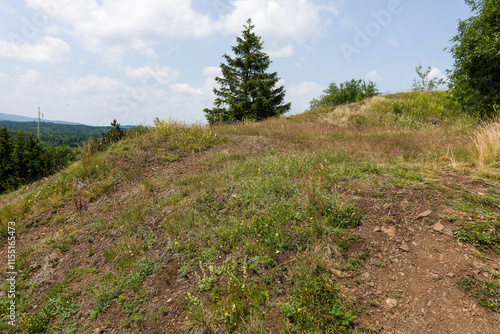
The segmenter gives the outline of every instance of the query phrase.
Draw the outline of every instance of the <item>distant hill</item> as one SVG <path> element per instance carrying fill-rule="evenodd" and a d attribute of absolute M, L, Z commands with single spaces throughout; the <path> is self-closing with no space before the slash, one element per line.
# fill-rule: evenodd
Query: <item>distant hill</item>
<path fill-rule="evenodd" d="M 36 118 L 29 117 L 10 114 L 2 113 L 0 113 L 0 124 L 2 121 L 21 122 L 31 122 L 39 120 Z M 49 123 L 59 124 L 76 125 L 84 125 L 84 124 L 72 122 L 61 121 L 47 120 L 43 120 L 44 122 Z"/>

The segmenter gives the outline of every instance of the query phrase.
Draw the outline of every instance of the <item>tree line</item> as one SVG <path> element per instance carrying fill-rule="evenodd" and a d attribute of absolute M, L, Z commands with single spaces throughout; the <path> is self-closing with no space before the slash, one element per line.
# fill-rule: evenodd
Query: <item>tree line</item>
<path fill-rule="evenodd" d="M 101 133 L 108 130 L 110 126 L 91 126 L 67 124 L 60 124 L 48 122 L 45 122 L 40 125 L 40 142 L 48 145 L 55 146 L 66 145 L 73 148 L 77 148 L 84 142 L 92 138 L 101 137 Z M 36 134 L 37 132 L 37 126 L 36 122 L 26 122 L 2 121 L 0 124 L 5 124 L 11 133 L 16 134 L 18 130 L 22 130 Z"/>
<path fill-rule="evenodd" d="M 3 127 L 0 131 L 0 193 L 15 189 L 21 185 L 33 182 L 58 171 L 77 159 L 77 154 L 75 150 L 66 145 L 55 146 L 43 144 L 35 137 L 30 133 L 20 129 L 13 136 L 4 123 Z"/>

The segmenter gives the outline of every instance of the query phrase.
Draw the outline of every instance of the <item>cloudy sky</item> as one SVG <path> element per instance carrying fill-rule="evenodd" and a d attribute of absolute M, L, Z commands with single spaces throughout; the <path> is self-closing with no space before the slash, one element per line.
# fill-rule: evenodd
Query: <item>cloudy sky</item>
<path fill-rule="evenodd" d="M 273 62 L 269 71 L 277 72 L 287 92 L 287 101 L 292 102 L 292 113 L 303 113 L 311 99 L 318 96 L 332 82 L 338 83 L 355 78 L 375 81 L 382 92 L 406 91 L 411 88 L 417 65 L 430 66 L 434 76 L 443 76 L 453 63 L 451 55 L 445 49 L 457 30 L 457 20 L 468 18 L 472 14 L 462 0 L 194 0 L 0 0 L 0 112 L 35 117 L 39 105 L 46 119 L 77 122 L 94 125 L 108 125 L 115 118 L 122 124 L 151 124 L 156 117 L 191 122 L 204 122 L 203 108 L 212 107 L 214 97 L 212 92 L 223 54 L 230 52 L 247 19 L 252 18 L 256 32 L 264 42 L 264 51 L 270 55 Z"/>

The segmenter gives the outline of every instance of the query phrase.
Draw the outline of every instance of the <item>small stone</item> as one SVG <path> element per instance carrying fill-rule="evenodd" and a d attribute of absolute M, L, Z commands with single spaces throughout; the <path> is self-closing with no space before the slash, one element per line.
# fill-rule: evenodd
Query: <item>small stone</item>
<path fill-rule="evenodd" d="M 444 230 L 444 226 L 440 223 L 437 223 L 433 225 L 433 230 L 437 232 L 442 232 Z"/>
<path fill-rule="evenodd" d="M 398 302 L 397 301 L 396 299 L 389 298 L 385 300 L 386 304 L 386 307 L 390 309 L 397 307 Z"/>
<path fill-rule="evenodd" d="M 429 210 L 423 212 L 417 216 L 417 219 L 422 218 L 428 217 L 430 216 L 432 212 L 433 211 Z"/>
<path fill-rule="evenodd" d="M 377 226 L 378 227 L 375 227 L 373 231 L 376 232 L 380 232 L 381 230 L 381 228 Z"/>
<path fill-rule="evenodd" d="M 391 238 L 395 238 L 396 237 L 396 233 L 395 228 L 394 226 L 390 226 L 388 227 L 384 224 L 381 229 L 384 233 L 388 234 Z"/>
<path fill-rule="evenodd" d="M 432 278 L 434 281 L 438 281 L 442 279 L 443 277 L 441 275 L 437 274 L 432 274 Z"/>
<path fill-rule="evenodd" d="M 96 334 L 101 334 L 105 331 L 101 328 L 96 328 L 93 332 Z"/>
<path fill-rule="evenodd" d="M 446 276 L 450 277 L 454 277 L 455 276 L 454 273 L 447 273 Z"/>
<path fill-rule="evenodd" d="M 168 303 L 172 302 L 172 298 L 171 298 L 167 300 L 166 303 Z"/>
<path fill-rule="evenodd" d="M 443 234 L 444 234 L 448 236 L 453 237 L 454 235 L 453 231 L 450 227 L 446 227 L 445 229 L 444 227 Z"/>
<path fill-rule="evenodd" d="M 404 242 L 403 242 L 400 247 L 400 249 L 406 252 L 409 252 L 410 249 L 408 245 Z"/>
<path fill-rule="evenodd" d="M 428 307 L 431 307 L 432 303 L 432 302 L 430 299 L 429 302 L 427 304 Z"/>
<path fill-rule="evenodd" d="M 372 282 L 368 282 L 368 285 L 372 287 L 374 287 L 374 283 Z"/>

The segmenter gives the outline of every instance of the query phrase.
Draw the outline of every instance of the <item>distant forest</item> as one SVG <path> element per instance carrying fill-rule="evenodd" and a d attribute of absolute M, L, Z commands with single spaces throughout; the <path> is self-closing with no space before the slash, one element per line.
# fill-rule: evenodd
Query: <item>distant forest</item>
<path fill-rule="evenodd" d="M 13 190 L 22 185 L 31 183 L 60 170 L 78 159 L 82 143 L 89 142 L 89 147 L 102 150 L 110 144 L 119 140 L 125 135 L 125 131 L 120 128 L 120 124 L 114 120 L 110 126 L 104 127 L 47 123 L 40 123 L 40 140 L 37 136 L 37 122 L 29 122 L 0 121 L 0 141 L 0 194 Z M 129 129 L 134 127 L 124 126 Z"/>
<path fill-rule="evenodd" d="M 56 146 L 66 145 L 73 148 L 78 147 L 81 143 L 93 138 L 100 137 L 102 133 L 110 129 L 110 126 L 100 127 L 80 125 L 57 124 L 53 123 L 45 122 L 40 124 L 40 143 Z M 0 127 L 3 127 L 4 124 L 12 136 L 15 136 L 18 130 L 22 130 L 27 133 L 31 133 L 32 136 L 37 137 L 37 122 L 24 122 L 0 121 Z"/>

